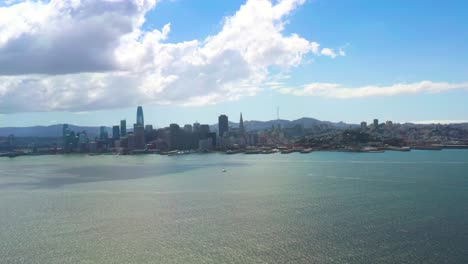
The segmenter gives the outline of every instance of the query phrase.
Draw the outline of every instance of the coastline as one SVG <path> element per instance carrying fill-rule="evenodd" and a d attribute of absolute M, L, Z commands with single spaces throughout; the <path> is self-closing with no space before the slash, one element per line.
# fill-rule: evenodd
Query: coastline
<path fill-rule="evenodd" d="M 178 156 L 198 154 L 198 155 L 209 154 L 220 154 L 233 155 L 237 154 L 254 155 L 280 154 L 285 155 L 294 153 L 307 154 L 314 152 L 333 152 L 356 153 L 384 153 L 388 151 L 402 152 L 419 151 L 437 151 L 459 149 L 468 149 L 468 145 L 434 145 L 432 146 L 413 146 L 397 147 L 393 146 L 379 147 L 353 147 L 331 148 L 283 148 L 263 147 L 246 149 L 228 150 L 201 151 L 191 150 L 180 150 L 166 151 L 164 152 L 156 150 L 135 150 L 124 154 L 119 152 L 87 153 L 80 153 L 76 152 L 68 153 L 59 152 L 53 153 L 36 153 L 25 151 L 16 151 L 0 153 L 0 158 L 13 158 L 23 156 L 47 156 L 60 155 L 64 156 L 69 155 L 98 156 L 113 155 L 118 156 L 151 155 L 174 156 Z"/>

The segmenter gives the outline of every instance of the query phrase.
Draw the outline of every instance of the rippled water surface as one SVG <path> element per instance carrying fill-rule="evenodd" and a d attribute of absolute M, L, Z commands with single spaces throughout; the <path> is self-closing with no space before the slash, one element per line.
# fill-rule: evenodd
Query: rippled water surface
<path fill-rule="evenodd" d="M 136 156 L 51 156 L 0 158 L 0 263 L 468 263 L 468 150 L 446 150 L 439 151 L 388 152 L 381 154 L 315 152 L 310 154 L 234 155 L 211 154 L 170 157 L 154 155 Z"/>

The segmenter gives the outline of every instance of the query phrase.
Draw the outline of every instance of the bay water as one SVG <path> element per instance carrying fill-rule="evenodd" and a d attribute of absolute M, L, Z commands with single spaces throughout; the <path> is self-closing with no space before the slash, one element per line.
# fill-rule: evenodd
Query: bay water
<path fill-rule="evenodd" d="M 0 263 L 468 263 L 468 150 L 444 150 L 376 153 L 350 153 L 328 152 L 258 155 L 193 154 L 173 157 L 156 155 L 126 156 L 98 156 L 74 155 L 37 156 L 0 159 Z"/>

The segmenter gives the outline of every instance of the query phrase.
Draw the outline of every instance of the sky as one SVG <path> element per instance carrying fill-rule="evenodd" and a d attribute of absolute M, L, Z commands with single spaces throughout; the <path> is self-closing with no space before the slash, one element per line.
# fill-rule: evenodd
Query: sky
<path fill-rule="evenodd" d="M 146 123 L 160 128 L 173 123 L 185 124 L 197 122 L 215 124 L 220 114 L 227 114 L 231 121 L 237 121 L 241 111 L 245 120 L 271 120 L 277 118 L 277 107 L 281 120 L 308 117 L 337 122 L 357 123 L 374 119 L 402 122 L 468 122 L 468 2 L 463 0 L 398 0 L 386 1 L 364 0 L 128 0 L 61 0 L 39 1 L 0 0 L 0 127 L 46 125 L 66 123 L 93 126 L 118 124 L 122 118 L 135 123 L 137 105 L 143 105 Z"/>

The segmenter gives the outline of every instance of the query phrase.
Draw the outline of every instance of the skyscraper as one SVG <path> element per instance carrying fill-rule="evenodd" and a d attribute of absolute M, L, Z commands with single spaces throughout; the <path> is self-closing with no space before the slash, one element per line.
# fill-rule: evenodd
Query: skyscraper
<path fill-rule="evenodd" d="M 137 111 L 137 125 L 144 127 L 144 121 L 143 110 L 141 106 L 138 106 Z"/>
<path fill-rule="evenodd" d="M 193 132 L 195 133 L 199 133 L 200 131 L 200 123 L 196 122 L 193 124 Z"/>
<path fill-rule="evenodd" d="M 69 131 L 69 127 L 68 124 L 63 124 L 62 133 L 63 131 L 62 135 L 64 138 Z"/>
<path fill-rule="evenodd" d="M 120 138 L 120 127 L 118 125 L 114 125 L 116 126 L 113 126 L 113 130 L 112 139 L 117 140 Z"/>
<path fill-rule="evenodd" d="M 139 150 L 141 150 L 146 149 L 145 138 L 145 134 L 144 127 L 139 125 L 135 125 L 137 126 L 134 126 L 134 136 L 135 148 Z"/>
<path fill-rule="evenodd" d="M 379 125 L 379 123 L 378 119 L 374 119 L 373 122 L 374 128 L 377 129 Z"/>
<path fill-rule="evenodd" d="M 108 135 L 107 128 L 105 126 L 101 126 L 100 129 L 100 140 L 106 140 L 108 139 Z"/>
<path fill-rule="evenodd" d="M 223 137 L 226 132 L 228 132 L 229 128 L 228 119 L 227 115 L 220 115 L 218 119 L 218 128 L 219 136 L 222 137 Z"/>
<path fill-rule="evenodd" d="M 188 124 L 184 125 L 184 131 L 188 133 L 192 133 L 193 130 L 192 125 Z"/>
<path fill-rule="evenodd" d="M 242 136 L 245 134 L 245 130 L 243 120 L 242 113 L 240 113 L 240 118 L 239 127 L 239 131 Z"/>
<path fill-rule="evenodd" d="M 64 151 L 68 152 L 71 150 L 72 138 L 71 132 L 69 128 L 68 124 L 63 124 L 62 131 L 63 143 L 63 147 Z"/>
<path fill-rule="evenodd" d="M 172 150 L 181 149 L 182 145 L 181 134 L 180 126 L 178 124 L 172 123 L 174 124 L 170 124 L 169 128 L 170 138 L 170 149 Z"/>
<path fill-rule="evenodd" d="M 121 120 L 120 123 L 120 136 L 122 137 L 126 136 L 127 132 L 126 124 L 126 120 Z"/>
<path fill-rule="evenodd" d="M 363 121 L 362 123 L 361 121 L 361 130 L 366 130 L 367 128 L 367 123 Z"/>
<path fill-rule="evenodd" d="M 205 124 L 204 124 L 200 126 L 200 132 L 201 136 L 206 138 L 208 135 L 209 132 L 210 134 L 210 129 L 209 125 Z"/>

